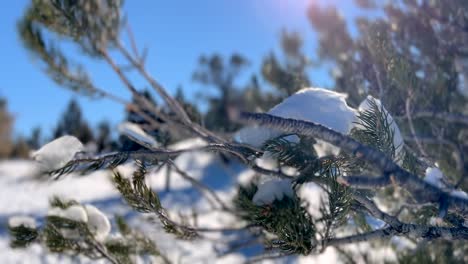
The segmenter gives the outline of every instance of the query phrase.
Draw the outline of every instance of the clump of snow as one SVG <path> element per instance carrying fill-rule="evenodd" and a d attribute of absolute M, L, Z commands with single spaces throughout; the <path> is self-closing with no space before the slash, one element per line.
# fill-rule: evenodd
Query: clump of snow
<path fill-rule="evenodd" d="M 450 191 L 450 195 L 456 197 L 466 199 L 468 199 L 468 194 L 465 192 L 461 190 L 456 190 L 452 187 L 447 184 L 446 181 L 445 177 L 443 173 L 439 168 L 435 167 L 428 167 L 425 172 L 425 176 L 424 180 L 428 183 L 436 187 L 444 189 L 448 189 L 446 188 L 453 189 Z"/>
<path fill-rule="evenodd" d="M 309 121 L 320 124 L 343 134 L 348 134 L 353 127 L 356 119 L 356 110 L 348 106 L 345 100 L 348 95 L 321 88 L 306 88 L 299 91 L 293 95 L 287 98 L 268 112 L 269 114 L 281 117 Z M 236 138 L 240 143 L 248 144 L 259 148 L 265 141 L 279 136 L 283 134 L 281 131 L 264 127 L 247 127 L 242 129 L 237 133 Z"/>
<path fill-rule="evenodd" d="M 61 168 L 74 158 L 77 153 L 83 150 L 83 145 L 76 137 L 67 135 L 56 139 L 50 142 L 42 147 L 32 155 L 34 159 L 38 162 L 40 166 L 43 171 L 52 171 Z"/>
<path fill-rule="evenodd" d="M 272 179 L 264 182 L 259 185 L 257 191 L 252 199 L 253 203 L 257 205 L 261 205 L 270 204 L 275 200 L 279 201 L 286 197 L 293 197 L 294 193 L 292 189 L 291 182 L 290 180 Z"/>
<path fill-rule="evenodd" d="M 157 141 L 152 137 L 145 132 L 140 126 L 134 123 L 128 122 L 124 122 L 119 125 L 118 128 L 119 133 L 126 136 L 135 141 L 143 146 L 148 147 L 158 147 L 159 145 Z"/>
<path fill-rule="evenodd" d="M 84 205 L 84 208 L 87 214 L 88 220 L 87 224 L 90 231 L 94 236 L 96 240 L 101 241 L 103 241 L 109 234 L 111 230 L 111 227 L 110 222 L 106 215 L 99 210 L 99 209 L 92 205 Z"/>
<path fill-rule="evenodd" d="M 372 110 L 371 107 L 371 101 L 375 102 L 379 109 L 383 109 L 382 110 L 387 117 L 387 120 L 391 127 L 394 133 L 393 145 L 394 145 L 396 152 L 396 157 L 400 159 L 403 157 L 403 152 L 404 142 L 399 128 L 395 121 L 382 104 L 381 101 L 369 95 L 368 95 L 366 99 L 360 104 L 358 109 L 360 113 L 361 112 L 368 110 Z"/>
<path fill-rule="evenodd" d="M 443 173 L 442 172 L 439 168 L 435 167 L 428 167 L 425 172 L 425 176 L 424 180 L 428 183 L 434 186 L 441 188 L 445 187 L 445 185 L 443 181 L 444 177 Z"/>
<path fill-rule="evenodd" d="M 13 228 L 16 227 L 22 226 L 33 229 L 37 227 L 37 224 L 35 219 L 31 217 L 27 216 L 13 216 L 8 219 L 8 226 Z"/>
<path fill-rule="evenodd" d="M 55 216 L 72 220 L 78 222 L 88 223 L 88 216 L 83 206 L 79 205 L 73 205 L 64 209 L 57 207 L 55 207 L 49 210 L 48 215 L 51 216 Z"/>
<path fill-rule="evenodd" d="M 334 155 L 335 156 L 339 154 L 341 149 L 325 141 L 321 140 L 316 140 L 316 142 L 313 146 L 315 151 L 316 151 L 318 157 L 322 157 L 330 155 Z"/>
<path fill-rule="evenodd" d="M 450 192 L 451 196 L 457 197 L 459 198 L 468 199 L 468 194 L 465 192 L 461 190 L 454 190 Z"/>
<path fill-rule="evenodd" d="M 86 223 L 89 230 L 94 236 L 97 241 L 103 241 L 109 234 L 111 230 L 110 222 L 106 215 L 99 210 L 99 209 L 92 205 L 86 204 L 88 205 L 73 205 L 69 207 L 64 209 L 56 207 L 52 208 L 48 213 L 49 216 L 56 216 L 68 219 L 79 222 Z"/>
<path fill-rule="evenodd" d="M 319 219 L 322 215 L 320 208 L 322 202 L 327 203 L 328 201 L 328 196 L 325 190 L 324 190 L 318 185 L 312 182 L 308 182 L 302 185 L 298 190 L 297 194 L 302 200 L 306 201 L 307 206 L 307 210 L 315 219 Z"/>

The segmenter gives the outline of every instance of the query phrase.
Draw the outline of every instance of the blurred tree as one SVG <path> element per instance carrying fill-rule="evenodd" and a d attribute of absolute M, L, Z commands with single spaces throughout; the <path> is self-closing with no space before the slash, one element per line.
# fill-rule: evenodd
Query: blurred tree
<path fill-rule="evenodd" d="M 73 98 L 69 103 L 67 107 L 57 125 L 53 133 L 53 138 L 57 138 L 66 135 L 72 135 L 78 138 L 81 142 L 86 143 L 93 141 L 93 134 L 87 122 L 83 118 L 81 109 L 78 103 Z"/>
<path fill-rule="evenodd" d="M 27 140 L 27 144 L 29 145 L 31 149 L 38 149 L 42 144 L 42 137 L 41 128 L 39 127 L 37 127 L 32 130 L 30 138 Z"/>
<path fill-rule="evenodd" d="M 12 134 L 13 124 L 14 120 L 12 115 L 8 112 L 7 105 L 7 100 L 2 98 L 0 100 L 0 159 L 8 158 L 11 153 L 13 146 Z"/>
<path fill-rule="evenodd" d="M 274 106 L 281 101 L 281 97 L 276 93 L 268 91 L 265 87 L 261 87 L 259 81 L 258 77 L 256 75 L 252 75 L 250 81 L 242 90 L 241 97 L 242 101 L 239 105 L 243 109 L 247 111 L 258 112 L 264 112 L 268 110 Z"/>
<path fill-rule="evenodd" d="M 174 98 L 177 102 L 178 101 L 185 110 L 191 119 L 192 120 L 197 123 L 201 123 L 203 117 L 202 116 L 196 105 L 188 101 L 185 96 L 183 88 L 179 86 L 176 91 Z"/>
<path fill-rule="evenodd" d="M 358 17 L 355 22 L 359 33 L 355 39 L 348 31 L 347 23 L 334 7 L 323 8 L 315 5 L 309 8 L 308 15 L 313 26 L 319 33 L 319 55 L 323 63 L 332 63 L 336 90 L 348 93 L 350 105 L 356 106 L 369 94 L 381 99 L 388 110 L 398 116 L 397 121 L 404 131 L 410 144 L 415 146 L 421 156 L 432 157 L 448 174 L 456 176 L 450 180 L 468 187 L 468 180 L 461 177 L 468 171 L 468 161 L 467 120 L 461 116 L 468 113 L 468 95 L 465 80 L 468 70 L 464 65 L 468 58 L 468 6 L 457 0 L 447 1 L 394 1 L 384 4 L 373 1 L 356 1 L 370 12 L 382 12 L 383 16 L 378 18 Z"/>
<path fill-rule="evenodd" d="M 112 138 L 112 131 L 109 122 L 105 121 L 102 121 L 98 124 L 97 129 L 97 135 L 95 141 L 96 141 L 97 151 L 98 153 L 114 151 L 117 150 L 117 144 Z"/>
<path fill-rule="evenodd" d="M 303 41 L 299 33 L 295 32 L 290 32 L 283 30 L 281 36 L 281 48 L 284 55 L 284 60 L 278 59 L 276 55 L 272 53 L 266 57 L 263 61 L 261 70 L 263 78 L 270 84 L 280 92 L 280 96 L 283 98 L 290 95 L 303 88 L 310 86 L 310 81 L 307 75 L 306 70 L 310 64 L 309 60 L 302 51 Z"/>
<path fill-rule="evenodd" d="M 216 89 L 218 95 L 208 96 L 208 110 L 204 117 L 204 125 L 209 129 L 213 129 L 222 132 L 231 132 L 239 128 L 239 126 L 230 122 L 227 116 L 229 106 L 238 105 L 240 100 L 240 88 L 236 86 L 236 79 L 249 63 L 242 55 L 234 54 L 226 61 L 218 54 L 208 56 L 204 55 L 199 58 L 199 63 L 198 67 L 193 74 L 193 79 L 198 82 L 208 87 L 212 87 Z M 206 94 L 206 90 L 202 92 Z"/>
<path fill-rule="evenodd" d="M 11 153 L 11 157 L 13 158 L 17 158 L 26 159 L 30 157 L 30 152 L 31 150 L 29 145 L 27 141 L 24 137 L 19 137 L 15 142 Z"/>
<path fill-rule="evenodd" d="M 314 4 L 308 9 L 308 18 L 319 36 L 318 54 L 322 64 L 333 65 L 332 73 L 335 83 L 335 89 L 347 93 L 349 104 L 356 107 L 368 94 L 380 99 L 388 110 L 396 115 L 396 121 L 402 130 L 406 142 L 416 150 L 418 155 L 439 166 L 450 179 L 450 183 L 466 191 L 468 187 L 468 110 L 468 90 L 466 84 L 468 53 L 468 6 L 465 1 L 453 0 L 418 1 L 414 0 L 394 1 L 386 1 L 356 0 L 357 5 L 365 10 L 365 16 L 358 16 L 351 27 L 338 12 L 336 7 L 324 7 Z M 456 249 L 464 251 L 466 247 L 456 247 L 451 251 L 439 251 L 441 242 L 428 243 L 426 252 L 432 252 L 432 256 L 443 256 L 463 262 L 463 258 L 455 255 Z M 358 30 L 358 34 L 351 34 L 349 29 L 354 27 Z M 418 217 L 410 212 L 403 217 Z"/>

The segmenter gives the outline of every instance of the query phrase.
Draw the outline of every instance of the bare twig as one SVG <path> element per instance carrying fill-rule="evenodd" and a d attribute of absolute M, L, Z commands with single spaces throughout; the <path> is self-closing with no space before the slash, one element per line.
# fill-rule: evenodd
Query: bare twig
<path fill-rule="evenodd" d="M 423 156 L 426 157 L 428 156 L 422 145 L 418 139 L 415 135 L 417 134 L 414 126 L 412 117 L 411 108 L 411 93 L 406 100 L 405 105 L 405 109 L 406 115 L 411 133 L 413 137 L 415 137 L 415 142 L 418 149 Z"/>
<path fill-rule="evenodd" d="M 411 118 L 433 118 L 442 120 L 446 122 L 457 123 L 468 125 L 468 116 L 460 114 L 454 113 L 441 112 L 422 110 L 424 111 L 416 111 L 412 114 Z M 407 119 L 407 117 L 405 116 L 397 116 L 396 119 Z"/>
<path fill-rule="evenodd" d="M 411 137 L 404 137 L 404 140 L 409 142 L 413 142 L 417 140 L 425 144 L 444 145 L 449 146 L 453 151 L 453 157 L 456 163 L 456 168 L 460 175 L 463 175 L 464 171 L 464 159 L 463 154 L 458 145 L 451 141 L 443 138 L 421 137 L 423 136 L 414 135 Z"/>
<path fill-rule="evenodd" d="M 211 142 L 224 142 L 226 141 L 210 131 L 191 121 L 188 115 L 180 104 L 166 92 L 166 91 L 146 70 L 142 64 L 127 51 L 121 42 L 117 42 L 117 47 L 119 50 L 129 62 L 135 66 L 135 67 L 140 73 L 150 84 L 152 88 L 156 90 L 170 108 L 177 116 L 183 124 L 185 124 L 187 128 L 203 138 Z"/>

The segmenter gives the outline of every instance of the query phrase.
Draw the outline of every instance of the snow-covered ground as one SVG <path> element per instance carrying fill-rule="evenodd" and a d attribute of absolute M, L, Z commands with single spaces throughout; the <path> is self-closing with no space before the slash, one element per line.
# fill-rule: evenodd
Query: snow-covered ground
<path fill-rule="evenodd" d="M 205 241 L 197 242 L 195 247 L 192 243 L 175 241 L 171 236 L 158 229 L 158 225 L 153 223 L 145 223 L 145 216 L 134 212 L 123 202 L 110 179 L 111 171 L 98 171 L 85 176 L 68 175 L 57 181 L 39 181 L 33 178 L 39 168 L 34 161 L 18 161 L 0 161 L 0 220 L 1 224 L 0 235 L 0 258 L 2 263 L 26 263 L 38 263 L 65 262 L 74 260 L 65 256 L 59 257 L 50 256 L 42 248 L 36 245 L 24 250 L 14 249 L 9 248 L 9 239 L 6 227 L 10 217 L 17 216 L 30 216 L 40 221 L 49 211 L 48 201 L 54 195 L 65 198 L 74 199 L 82 203 L 91 204 L 102 210 L 113 221 L 116 214 L 125 216 L 132 225 L 144 230 L 171 259 L 187 262 L 203 262 L 214 258 L 216 252 L 213 244 Z M 225 225 L 236 224 L 236 220 L 226 214 L 212 210 L 210 204 L 190 183 L 183 179 L 175 172 L 171 171 L 170 182 L 170 190 L 166 192 L 166 172 L 164 168 L 158 172 L 153 172 L 148 175 L 148 182 L 160 195 L 164 206 L 177 217 L 178 213 L 191 216 L 193 207 L 199 213 L 198 222 L 199 226 L 216 228 Z M 228 202 L 234 194 L 238 175 L 244 169 L 241 165 L 236 163 L 224 164 L 216 154 L 204 152 L 193 152 L 180 155 L 175 161 L 178 167 L 214 190 L 221 199 Z M 181 148 L 192 147 L 200 144 L 199 140 L 193 140 L 180 143 L 173 148 Z M 124 164 L 117 169 L 125 175 L 130 175 L 134 168 L 132 164 Z M 224 258 L 225 262 L 231 259 L 235 262 L 242 256 L 234 256 Z"/>
<path fill-rule="evenodd" d="M 10 249 L 6 224 L 11 216 L 31 216 L 40 222 L 49 211 L 48 200 L 55 195 L 76 200 L 80 202 L 93 205 L 100 209 L 108 216 L 113 224 L 115 214 L 126 216 L 132 226 L 144 231 L 149 235 L 169 258 L 180 263 L 213 263 L 218 253 L 226 249 L 225 242 L 235 239 L 234 235 L 230 232 L 209 234 L 209 239 L 187 242 L 177 240 L 162 231 L 157 223 L 146 221 L 146 216 L 132 211 L 122 200 L 110 181 L 110 171 L 98 171 L 85 176 L 68 175 L 57 181 L 38 181 L 32 178 L 37 168 L 33 161 L 0 161 L 0 220 L 1 224 L 0 235 L 0 258 L 2 263 L 92 263 L 86 259 L 48 253 L 45 249 L 37 244 L 25 249 Z M 209 202 L 193 187 L 173 171 L 170 178 L 170 191 L 166 191 L 166 173 L 163 169 L 156 173 L 151 173 L 148 177 L 148 182 L 160 195 L 164 206 L 171 212 L 173 217 L 177 217 L 179 213 L 183 215 L 191 215 L 193 207 L 199 214 L 197 221 L 198 226 L 216 228 L 226 226 L 239 226 L 239 221 L 230 215 L 212 209 Z M 239 181 L 244 182 L 253 175 L 238 163 L 224 164 L 214 153 L 200 152 L 184 153 L 176 159 L 176 164 L 182 169 L 214 190 L 223 201 L 228 202 L 233 196 Z M 338 255 L 334 249 L 329 248 L 322 255 L 296 258 L 290 258 L 288 262 L 309 263 L 339 263 Z M 217 259 L 217 263 L 241 263 L 248 258 L 263 251 L 258 245 Z M 309 183 L 299 194 L 311 201 L 320 200 L 320 189 Z M 133 170 L 133 165 L 127 164 L 117 168 L 124 174 L 129 175 Z M 179 144 L 176 148 L 200 145 L 198 139 L 192 142 Z M 319 207 L 310 208 L 311 212 L 317 212 Z M 264 263 L 282 263 L 284 260 Z M 318 203 L 311 203 L 313 207 Z"/>

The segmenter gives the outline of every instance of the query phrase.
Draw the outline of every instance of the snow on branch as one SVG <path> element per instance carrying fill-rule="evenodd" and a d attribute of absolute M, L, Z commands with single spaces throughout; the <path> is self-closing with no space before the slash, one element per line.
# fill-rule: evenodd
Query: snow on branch
<path fill-rule="evenodd" d="M 464 199 L 460 197 L 455 197 L 437 187 L 433 186 L 422 180 L 417 176 L 407 171 L 402 168 L 380 151 L 362 144 L 351 138 L 324 126 L 316 123 L 288 118 L 284 118 L 262 113 L 255 113 L 239 112 L 231 111 L 231 118 L 235 121 L 248 124 L 255 124 L 280 130 L 289 133 L 294 133 L 299 135 L 308 136 L 323 140 L 341 148 L 347 152 L 352 154 L 357 158 L 363 159 L 373 164 L 382 171 L 383 175 L 378 179 L 386 185 L 395 182 L 412 193 L 418 201 L 445 204 L 450 208 L 456 209 L 466 216 L 468 213 L 468 199 Z M 351 185 L 360 176 L 357 176 L 347 181 L 348 177 L 341 178 L 341 182 Z"/>

